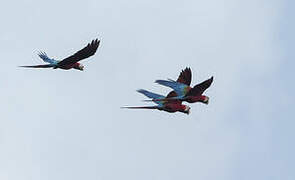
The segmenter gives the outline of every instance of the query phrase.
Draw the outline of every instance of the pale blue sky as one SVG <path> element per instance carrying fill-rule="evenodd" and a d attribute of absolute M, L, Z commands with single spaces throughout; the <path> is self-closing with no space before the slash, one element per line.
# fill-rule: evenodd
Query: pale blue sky
<path fill-rule="evenodd" d="M 222 0 L 198 1 L 194 0 L 176 1 L 157 0 L 129 1 L 107 0 L 61 1 L 13 0 L 0 3 L 0 16 L 1 24 L 0 33 L 2 66 L 0 80 L 1 93 L 0 114 L 0 180 L 63 180 L 67 179 L 110 180 L 120 179 L 125 180 L 175 180 L 182 179 L 231 180 L 242 179 L 293 180 L 295 176 L 294 170 L 294 114 L 293 110 L 294 98 L 293 68 L 294 64 L 294 2 L 273 0 Z M 206 91 L 206 95 L 210 96 L 210 102 L 208 106 L 201 104 L 190 104 L 192 112 L 189 116 L 179 113 L 171 114 L 158 111 L 125 110 L 118 108 L 125 105 L 146 105 L 141 100 L 145 98 L 134 90 L 142 88 L 165 94 L 170 90 L 153 83 L 155 79 L 176 78 L 181 70 L 187 66 L 193 69 L 193 85 L 213 75 L 215 79 L 211 88 Z M 82 62 L 85 66 L 85 72 L 76 71 L 21 69 L 16 66 L 42 63 L 35 54 L 40 50 L 57 59 L 65 57 L 75 52 L 97 37 L 102 40 L 97 55 Z"/>

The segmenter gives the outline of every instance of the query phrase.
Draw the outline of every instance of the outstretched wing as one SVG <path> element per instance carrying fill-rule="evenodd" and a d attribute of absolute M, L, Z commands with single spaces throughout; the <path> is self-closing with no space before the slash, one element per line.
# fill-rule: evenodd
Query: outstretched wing
<path fill-rule="evenodd" d="M 56 64 L 59 62 L 53 59 L 49 58 L 45 52 L 39 52 L 38 55 L 43 61 L 51 64 Z"/>
<path fill-rule="evenodd" d="M 138 92 L 148 97 L 148 98 L 155 99 L 163 99 L 166 97 L 149 91 L 143 89 L 139 89 L 139 90 L 136 91 Z M 161 101 L 154 101 L 156 104 L 163 105 L 163 102 Z"/>
<path fill-rule="evenodd" d="M 51 68 L 55 66 L 51 64 L 46 64 L 44 65 L 39 65 L 25 66 L 20 66 L 18 67 L 31 68 Z"/>
<path fill-rule="evenodd" d="M 164 96 L 151 92 L 143 89 L 140 89 L 136 91 L 142 94 L 143 94 L 149 98 L 153 99 L 157 99 L 164 98 Z"/>
<path fill-rule="evenodd" d="M 177 94 L 177 95 L 181 97 L 185 96 L 190 89 L 190 86 L 189 86 L 185 84 L 181 83 L 171 80 L 156 80 L 155 83 L 159 83 L 158 84 L 172 88 Z"/>
<path fill-rule="evenodd" d="M 176 82 L 182 83 L 188 85 L 186 86 L 190 86 L 192 77 L 191 69 L 187 67 L 185 69 L 180 72 L 182 73 L 180 73 L 178 78 Z M 177 97 L 177 93 L 175 91 L 171 91 L 166 97 L 167 98 Z M 172 79 L 171 81 L 173 81 Z M 174 101 L 176 101 L 175 99 Z"/>
<path fill-rule="evenodd" d="M 177 80 L 177 82 L 185 84 L 189 86 L 190 86 L 192 77 L 191 69 L 187 67 L 186 69 L 182 70 Z"/>
<path fill-rule="evenodd" d="M 85 59 L 95 54 L 100 43 L 100 40 L 96 39 L 95 39 L 85 47 L 79 51 L 75 53 L 75 54 L 64 59 L 57 64 L 59 65 L 63 65 L 72 64 L 84 59 Z"/>
<path fill-rule="evenodd" d="M 196 85 L 188 92 L 186 96 L 195 96 L 202 95 L 205 90 L 210 87 L 213 81 L 213 75 L 210 79 L 203 81 L 203 82 Z"/>

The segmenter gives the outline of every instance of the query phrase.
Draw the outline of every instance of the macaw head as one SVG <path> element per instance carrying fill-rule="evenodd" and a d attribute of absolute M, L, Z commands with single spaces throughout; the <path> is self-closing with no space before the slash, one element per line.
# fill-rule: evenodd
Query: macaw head
<path fill-rule="evenodd" d="M 209 101 L 209 97 L 208 97 L 204 95 L 199 95 L 201 96 L 192 96 L 188 98 L 188 102 L 192 103 L 196 102 L 200 102 L 208 105 Z"/>
<path fill-rule="evenodd" d="M 183 106 L 185 107 L 183 112 L 189 115 L 190 114 L 190 110 L 191 108 L 189 106 L 185 105 Z"/>
<path fill-rule="evenodd" d="M 83 71 L 84 70 L 84 66 L 81 64 L 79 64 L 78 69 L 79 70 Z"/>
<path fill-rule="evenodd" d="M 208 105 L 209 101 L 209 97 L 202 95 L 201 97 L 201 101 L 199 102 L 201 102 Z"/>
<path fill-rule="evenodd" d="M 84 70 L 84 66 L 83 65 L 79 63 L 75 63 L 73 67 L 75 69 L 82 71 Z"/>

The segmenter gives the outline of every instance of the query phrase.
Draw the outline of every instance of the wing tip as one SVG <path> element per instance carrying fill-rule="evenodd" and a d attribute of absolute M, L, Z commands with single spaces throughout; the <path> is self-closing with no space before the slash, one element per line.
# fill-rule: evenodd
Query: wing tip
<path fill-rule="evenodd" d="M 157 80 L 153 83 L 161 84 L 160 83 L 164 81 L 165 80 Z"/>
<path fill-rule="evenodd" d="M 178 83 L 176 81 L 169 79 L 167 80 L 156 80 L 155 83 L 162 85 L 164 85 L 172 83 Z"/>
<path fill-rule="evenodd" d="M 212 83 L 214 79 L 214 76 L 210 76 L 212 77 L 209 79 Z"/>
<path fill-rule="evenodd" d="M 190 67 L 186 67 L 183 71 L 187 71 L 191 72 L 191 68 Z"/>
<path fill-rule="evenodd" d="M 135 91 L 140 92 L 147 91 L 143 89 L 142 89 L 138 89 Z"/>
<path fill-rule="evenodd" d="M 99 47 L 100 43 L 101 40 L 97 38 L 93 40 L 92 39 L 91 43 L 87 44 L 90 46 L 92 46 L 96 48 L 97 49 Z"/>

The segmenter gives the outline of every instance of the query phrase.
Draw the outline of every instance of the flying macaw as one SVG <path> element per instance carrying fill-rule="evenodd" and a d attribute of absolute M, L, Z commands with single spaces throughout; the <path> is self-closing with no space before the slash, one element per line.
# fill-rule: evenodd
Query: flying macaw
<path fill-rule="evenodd" d="M 136 109 L 157 109 L 162 111 L 162 110 L 170 113 L 179 112 L 185 113 L 188 114 L 190 113 L 190 107 L 181 103 L 181 101 L 175 100 L 172 101 L 168 100 L 163 100 L 161 101 L 153 101 L 158 105 L 154 106 L 148 106 L 130 107 L 123 107 L 121 108 Z M 166 97 L 152 92 L 146 90 L 140 89 L 141 90 L 137 90 L 137 92 L 141 93 L 150 98 L 153 100 L 156 99 L 162 99 L 174 97 L 176 96 L 176 93 L 173 91 L 170 92 Z"/>
<path fill-rule="evenodd" d="M 95 39 L 85 47 L 74 54 L 60 61 L 56 60 L 52 58 L 49 58 L 45 52 L 41 52 L 37 55 L 45 62 L 50 64 L 39 65 L 25 66 L 21 66 L 19 67 L 32 68 L 49 68 L 58 69 L 56 68 L 67 70 L 74 68 L 75 69 L 83 71 L 84 67 L 79 61 L 80 61 L 94 55 L 100 43 L 100 40 L 96 39 Z"/>
<path fill-rule="evenodd" d="M 200 83 L 196 85 L 192 88 L 191 86 L 190 88 L 190 81 L 185 82 L 187 83 L 179 82 L 170 79 L 168 80 L 156 80 L 155 82 L 161 85 L 166 86 L 171 88 L 175 91 L 177 95 L 176 97 L 161 99 L 156 99 L 153 101 L 171 100 L 175 99 L 177 100 L 189 102 L 189 103 L 200 102 L 207 104 L 209 103 L 209 97 L 202 94 L 208 88 L 209 88 L 213 81 L 213 75 L 211 78 Z M 187 76 L 191 78 L 191 74 Z M 191 73 L 189 70 L 187 73 Z"/>

